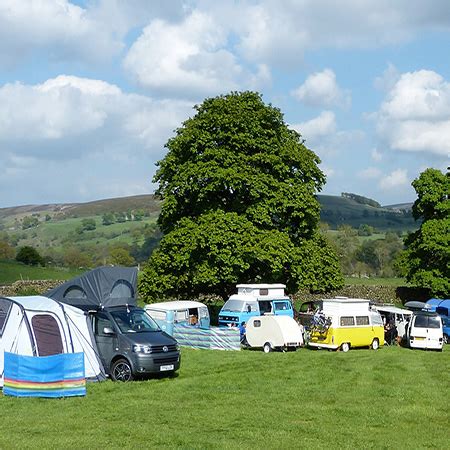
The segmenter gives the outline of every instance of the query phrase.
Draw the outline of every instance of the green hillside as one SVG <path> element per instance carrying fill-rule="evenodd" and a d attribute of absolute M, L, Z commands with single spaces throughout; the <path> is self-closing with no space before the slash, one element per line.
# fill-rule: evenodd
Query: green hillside
<path fill-rule="evenodd" d="M 362 224 L 366 224 L 371 226 L 380 231 L 393 230 L 413 230 L 418 228 L 418 223 L 414 221 L 410 209 L 396 209 L 392 207 L 387 208 L 383 207 L 375 207 L 359 203 L 351 199 L 342 197 L 325 195 L 319 195 L 318 198 L 321 204 L 321 221 L 329 224 L 330 228 L 335 229 L 340 225 L 346 224 L 350 225 L 354 228 L 358 228 Z"/>

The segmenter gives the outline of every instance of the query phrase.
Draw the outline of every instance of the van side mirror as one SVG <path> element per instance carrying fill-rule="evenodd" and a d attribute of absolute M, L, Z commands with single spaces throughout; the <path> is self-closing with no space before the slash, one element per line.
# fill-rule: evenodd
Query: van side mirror
<path fill-rule="evenodd" d="M 104 327 L 103 330 L 103 334 L 108 335 L 114 335 L 115 333 L 113 329 L 109 327 Z"/>
<path fill-rule="evenodd" d="M 251 311 L 251 306 L 249 305 L 247 305 L 247 312 L 250 313 Z"/>

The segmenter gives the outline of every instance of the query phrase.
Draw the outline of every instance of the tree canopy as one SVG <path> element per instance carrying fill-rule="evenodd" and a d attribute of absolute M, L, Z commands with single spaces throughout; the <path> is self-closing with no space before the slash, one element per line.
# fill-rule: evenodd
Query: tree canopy
<path fill-rule="evenodd" d="M 403 255 L 401 263 L 406 271 L 406 279 L 413 284 L 430 289 L 433 295 L 440 296 L 448 296 L 450 289 L 450 192 L 450 173 L 444 174 L 440 171 L 435 169 L 426 169 L 412 184 L 418 196 L 413 206 L 413 215 L 416 220 L 423 219 L 421 226 L 416 232 L 409 234 L 405 240 L 406 250 Z"/>
<path fill-rule="evenodd" d="M 159 162 L 154 181 L 159 183 L 157 194 L 163 201 L 158 222 L 164 235 L 159 248 L 150 257 L 141 285 L 141 293 L 147 297 L 195 295 L 201 293 L 228 294 L 238 282 L 286 282 L 292 291 L 303 286 L 322 292 L 341 285 L 342 280 L 335 255 L 318 231 L 320 205 L 315 195 L 323 186 L 325 178 L 318 166 L 320 159 L 305 146 L 299 133 L 288 128 L 279 109 L 265 104 L 259 94 L 252 92 L 241 92 L 207 99 L 200 105 L 195 106 L 196 114 L 183 123 L 166 145 L 169 153 Z"/>

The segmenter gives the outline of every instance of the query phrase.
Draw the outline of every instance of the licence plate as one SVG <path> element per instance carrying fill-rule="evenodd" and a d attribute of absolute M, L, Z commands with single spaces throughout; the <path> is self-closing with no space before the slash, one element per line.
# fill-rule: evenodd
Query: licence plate
<path fill-rule="evenodd" d="M 425 340 L 425 337 L 415 337 L 415 340 Z"/>
<path fill-rule="evenodd" d="M 171 365 L 164 365 L 160 366 L 160 371 L 167 371 L 174 370 L 174 366 L 173 364 Z"/>

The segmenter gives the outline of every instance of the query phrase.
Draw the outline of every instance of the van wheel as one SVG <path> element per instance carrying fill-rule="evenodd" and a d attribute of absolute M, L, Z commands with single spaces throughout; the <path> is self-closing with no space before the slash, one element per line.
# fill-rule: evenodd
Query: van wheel
<path fill-rule="evenodd" d="M 443 339 L 444 344 L 449 344 L 450 342 L 450 337 L 446 334 L 444 334 Z"/>
<path fill-rule="evenodd" d="M 111 377 L 113 381 L 118 381 L 125 382 L 132 381 L 134 377 L 132 371 L 130 363 L 125 359 L 119 359 L 112 364 L 111 371 Z"/>
<path fill-rule="evenodd" d="M 374 338 L 371 346 L 373 350 L 377 350 L 379 347 L 379 341 L 376 337 L 375 340 Z"/>
<path fill-rule="evenodd" d="M 264 344 L 263 349 L 264 353 L 270 353 L 272 351 L 272 347 L 270 343 L 268 343 L 268 342 Z"/>
<path fill-rule="evenodd" d="M 341 346 L 341 350 L 344 352 L 348 352 L 350 348 L 350 344 L 348 343 L 343 343 Z"/>

